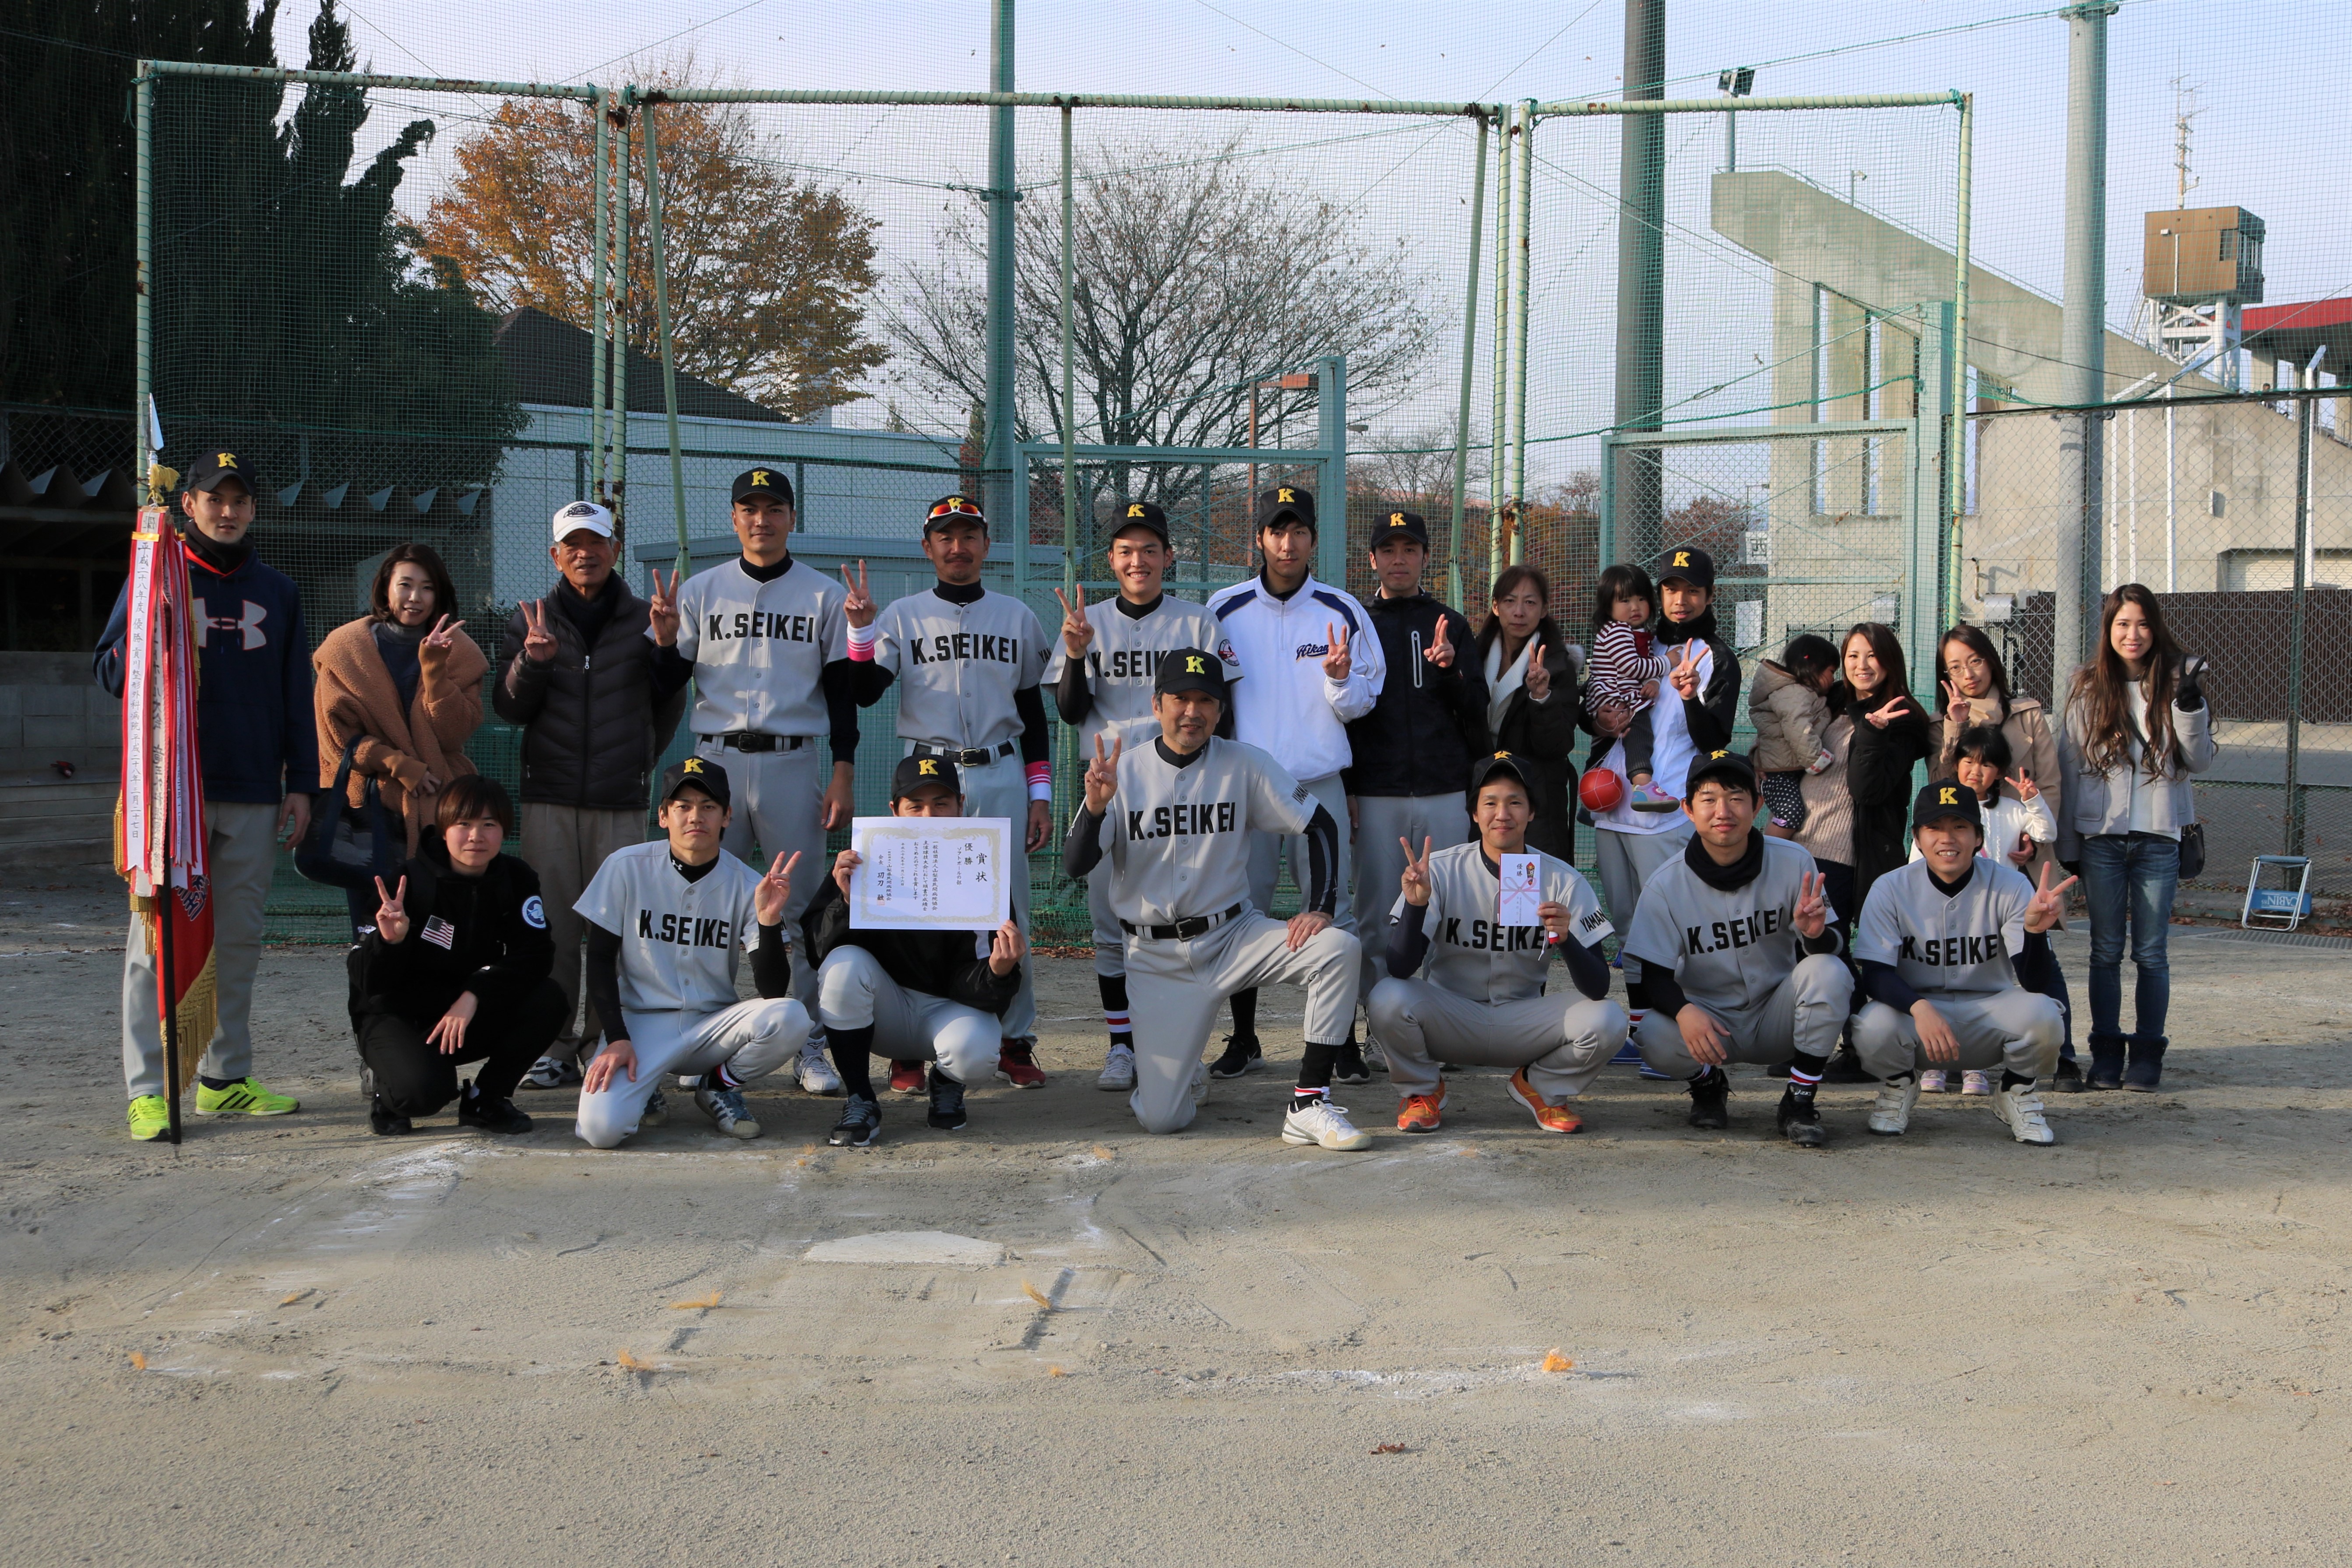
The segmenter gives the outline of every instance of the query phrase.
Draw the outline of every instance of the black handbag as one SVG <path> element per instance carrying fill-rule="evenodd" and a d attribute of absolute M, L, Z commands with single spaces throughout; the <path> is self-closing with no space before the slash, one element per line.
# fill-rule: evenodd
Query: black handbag
<path fill-rule="evenodd" d="M 375 879 L 395 871 L 404 858 L 394 850 L 375 778 L 365 780 L 362 805 L 356 810 L 346 807 L 348 780 L 353 765 L 357 737 L 344 750 L 331 791 L 321 794 L 315 821 L 294 852 L 295 869 L 308 880 L 345 889 L 372 888 Z"/>
<path fill-rule="evenodd" d="M 2206 838 L 2202 822 L 2192 822 L 2181 826 L 2179 847 L 2179 861 L 2178 877 L 2180 881 L 2191 881 L 2200 876 L 2206 866 Z"/>

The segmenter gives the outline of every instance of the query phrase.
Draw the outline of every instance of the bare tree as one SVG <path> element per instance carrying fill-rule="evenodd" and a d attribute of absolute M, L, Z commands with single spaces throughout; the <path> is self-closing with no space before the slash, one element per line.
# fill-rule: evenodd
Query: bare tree
<path fill-rule="evenodd" d="M 1382 502 L 1409 505 L 1433 517 L 1440 511 L 1450 512 L 1454 476 L 1454 428 L 1449 424 L 1429 424 L 1414 429 L 1394 432 L 1381 438 L 1385 449 L 1370 451 L 1350 462 L 1351 488 Z M 1486 478 L 1488 452 L 1474 434 L 1468 447 L 1468 507 L 1482 513 L 1486 508 L 1480 492 Z"/>
<path fill-rule="evenodd" d="M 1164 145 L 1105 147 L 1081 156 L 1076 176 L 1075 322 L 1076 428 L 1085 443 L 1127 446 L 1240 446 L 1247 443 L 1251 382 L 1335 353 L 1347 354 L 1350 409 L 1378 412 L 1399 399 L 1434 343 L 1435 326 L 1423 303 L 1429 279 L 1402 243 L 1364 248 L 1350 212 L 1233 159 L 1237 142 L 1177 160 Z M 902 386 L 921 388 L 942 422 L 985 400 L 984 221 L 968 210 L 943 226 L 935 260 L 908 271 L 881 322 L 901 356 L 895 374 Z M 1025 441 L 1061 429 L 1059 202 L 1035 198 L 1020 204 L 1016 226 L 1016 435 Z M 1201 468 L 1155 465 L 1094 478 L 1088 487 L 1171 502 L 1196 498 L 1207 479 Z M 1301 416 L 1315 401 L 1312 389 L 1260 393 L 1260 426 Z"/>

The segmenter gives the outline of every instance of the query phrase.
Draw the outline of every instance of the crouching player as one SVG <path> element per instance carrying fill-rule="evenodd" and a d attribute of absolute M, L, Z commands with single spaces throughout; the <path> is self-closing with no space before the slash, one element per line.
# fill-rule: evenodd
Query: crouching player
<path fill-rule="evenodd" d="M 1857 926 L 1854 950 L 1869 1000 L 1853 1021 L 1854 1051 L 1867 1071 L 1883 1082 L 1868 1125 L 1873 1133 L 1894 1137 L 1906 1131 L 1919 1092 L 1916 1075 L 1923 1062 L 1937 1069 L 2003 1070 L 1993 1105 L 2017 1142 L 2046 1146 L 2054 1142 L 2035 1088 L 2055 1067 L 2064 1024 L 2057 1003 L 2042 994 L 2053 961 L 2047 933 L 2059 920 L 2071 878 L 2053 888 L 2045 863 L 2038 889 L 2015 869 L 1982 857 L 1982 815 L 1977 792 L 1956 779 L 1924 787 L 1914 804 L 1913 834 L 1920 858 L 1874 883 Z"/>
<path fill-rule="evenodd" d="M 994 1070 L 1001 1047 L 1001 1020 L 1019 992 L 1025 942 L 1017 921 L 1009 919 L 992 931 L 853 929 L 848 897 L 852 874 L 862 859 L 855 849 L 845 849 L 806 917 L 807 946 L 819 969 L 814 994 L 846 1095 L 846 1107 L 827 1142 L 835 1146 L 866 1147 L 877 1141 L 881 1123 L 868 1058 L 877 1052 L 894 1062 L 929 1062 L 929 1125 L 944 1131 L 965 1127 L 965 1085 Z M 891 808 L 897 817 L 961 816 L 964 802 L 958 766 L 950 758 L 919 754 L 901 759 L 893 776 Z"/>
<path fill-rule="evenodd" d="M 1574 1133 L 1582 1122 L 1567 1102 L 1579 1096 L 1625 1041 L 1628 1016 L 1608 997 L 1612 973 L 1597 944 L 1612 931 L 1591 888 L 1571 866 L 1538 852 L 1539 926 L 1505 925 L 1500 920 L 1500 857 L 1525 854 L 1532 805 L 1528 782 L 1509 752 L 1497 752 L 1475 763 L 1470 776 L 1477 841 L 1414 855 L 1408 842 L 1401 896 L 1390 921 L 1385 958 L 1387 972 L 1368 998 L 1372 1039 L 1385 1049 L 1400 1098 L 1399 1131 L 1425 1133 L 1439 1127 L 1448 1091 L 1436 1062 L 1513 1068 L 1508 1091 L 1548 1132 Z M 1544 971 L 1556 948 L 1578 995 L 1546 995 Z"/>
<path fill-rule="evenodd" d="M 610 1149 L 655 1120 L 648 1107 L 666 1074 L 700 1075 L 695 1100 L 719 1132 L 744 1140 L 760 1135 L 744 1102 L 741 1087 L 793 1059 L 807 1037 L 810 1021 L 801 1003 L 786 998 L 792 970 L 784 921 L 796 856 L 779 855 L 764 878 L 720 847 L 731 808 L 729 780 L 719 763 L 690 756 L 665 771 L 657 820 L 667 838 L 620 848 L 603 863 L 574 907 L 587 923 L 587 988 L 607 1031 L 606 1042 L 584 1077 L 575 1131 L 593 1147 Z M 759 1000 L 737 1001 L 736 976 L 740 953 L 749 949 Z"/>
<path fill-rule="evenodd" d="M 1228 692 L 1221 659 L 1204 650 L 1181 647 L 1163 656 L 1154 677 L 1153 710 L 1160 733 L 1129 748 L 1117 741 L 1107 753 L 1099 736 L 1084 781 L 1084 802 L 1065 840 L 1065 869 L 1080 879 L 1108 855 L 1111 904 L 1124 932 L 1138 1076 L 1129 1103 L 1146 1131 L 1172 1133 L 1189 1126 L 1208 1081 L 1202 1053 L 1217 1005 L 1237 992 L 1268 984 L 1303 984 L 1307 991 L 1301 1068 L 1282 1127 L 1285 1142 L 1339 1150 L 1364 1149 L 1371 1141 L 1328 1100 L 1334 1065 L 1351 1027 L 1359 987 L 1360 942 L 1332 921 L 1339 892 L 1339 834 L 1334 816 L 1264 750 L 1214 736 Z M 1285 923 L 1253 908 L 1248 878 L 1252 833 L 1303 837 L 1307 864 L 1302 911 Z"/>

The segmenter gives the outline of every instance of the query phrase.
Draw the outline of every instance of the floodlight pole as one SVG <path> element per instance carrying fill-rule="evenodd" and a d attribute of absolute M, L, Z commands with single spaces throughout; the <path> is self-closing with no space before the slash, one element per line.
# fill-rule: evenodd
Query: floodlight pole
<path fill-rule="evenodd" d="M 1532 191 L 1532 142 L 1537 119 L 1537 102 L 1530 98 L 1519 107 L 1520 137 L 1517 155 L 1517 209 L 1514 219 L 1512 327 L 1512 385 L 1510 391 L 1510 502 L 1513 526 L 1509 549 L 1510 563 L 1521 563 L 1525 555 L 1525 441 L 1529 312 L 1528 306 Z"/>
<path fill-rule="evenodd" d="M 1484 218 L 1485 165 L 1489 131 L 1488 121 L 1483 115 L 1478 119 L 1474 163 L 1460 379 L 1454 462 L 1452 509 L 1449 534 L 1448 603 L 1459 607 L 1464 604 L 1461 557 L 1466 506 L 1466 464 L 1475 358 L 1475 350 L 1479 289 L 1480 253 Z"/>
<path fill-rule="evenodd" d="M 139 61 L 135 95 L 135 237 L 136 258 L 134 431 L 139 458 L 135 483 L 142 488 L 149 484 L 148 471 L 156 456 L 152 440 L 153 264 L 152 259 L 152 131 L 154 80 L 151 61 Z"/>
<path fill-rule="evenodd" d="M 603 500 L 605 468 L 608 321 L 610 184 L 609 174 L 610 139 L 606 99 L 608 89 L 599 88 L 589 108 L 594 121 L 593 182 L 594 186 L 591 404 L 590 408 L 590 487 L 592 499 Z"/>
<path fill-rule="evenodd" d="M 617 98 L 613 159 L 614 284 L 615 328 L 613 334 L 610 396 L 613 453 L 609 472 L 609 505 L 614 513 L 617 531 L 625 542 L 627 461 L 631 420 L 627 374 L 631 347 L 631 295 L 629 264 L 631 217 L 630 189 L 633 89 L 625 89 Z"/>
<path fill-rule="evenodd" d="M 1014 428 L 1014 339 L 1016 216 L 1015 110 L 1008 105 L 992 110 L 987 246 L 986 399 L 982 461 L 984 510 L 992 516 L 1012 517 L 1012 487 L 1026 481 L 1026 474 L 1014 474 L 1017 459 Z M 1014 88 L 1014 0 L 992 0 L 991 87 L 996 92 L 1010 93 Z"/>
<path fill-rule="evenodd" d="M 1509 227 L 1513 201 L 1513 132 L 1508 107 L 1495 105 L 1496 174 L 1496 235 L 1492 287 L 1494 331 L 1488 497 L 1488 583 L 1499 575 L 1503 563 L 1507 472 L 1506 453 L 1508 370 L 1508 306 Z"/>
<path fill-rule="evenodd" d="M 1059 318 L 1061 364 L 1061 407 L 1064 594 L 1074 594 L 1077 576 L 1076 491 L 1075 476 L 1074 342 L 1074 195 L 1072 163 L 1073 110 L 1066 104 L 1061 110 L 1060 174 L 1061 217 L 1061 261 Z"/>
<path fill-rule="evenodd" d="M 1663 402 L 1663 115 L 1629 113 L 1622 121 L 1619 188 L 1616 358 L 1613 423 L 1619 430 L 1658 427 Z M 1620 445 L 1612 455 L 1622 469 L 1617 477 L 1620 551 L 1645 560 L 1662 548 L 1660 458 L 1655 448 Z M 1664 0 L 1624 0 L 1623 99 L 1644 102 L 1661 98 L 1664 80 Z"/>
<path fill-rule="evenodd" d="M 2106 120 L 2106 19 L 2117 7 L 2109 0 L 2068 7 L 2069 50 L 2061 353 L 2062 402 L 2076 410 L 2060 416 L 2071 429 L 2061 435 L 2054 553 L 2056 565 L 2053 672 L 2053 696 L 2062 698 L 2068 672 L 2089 655 L 2103 574 L 2100 558 L 2103 495 L 2104 416 L 2091 407 L 2105 398 L 2104 343 Z"/>
<path fill-rule="evenodd" d="M 670 463 L 677 551 L 673 572 L 682 578 L 690 563 L 683 476 L 682 447 L 678 422 L 674 338 L 667 286 L 663 198 L 658 160 L 658 142 L 655 103 L 647 100 L 642 111 L 644 153 L 648 190 L 648 221 L 664 389 L 666 424 Z"/>

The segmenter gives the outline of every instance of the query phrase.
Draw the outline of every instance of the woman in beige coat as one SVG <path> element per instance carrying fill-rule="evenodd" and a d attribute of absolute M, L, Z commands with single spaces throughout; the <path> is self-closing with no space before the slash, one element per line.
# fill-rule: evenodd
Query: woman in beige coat
<path fill-rule="evenodd" d="M 462 749 L 481 721 L 486 657 L 451 616 L 456 595 L 446 568 L 429 545 L 399 545 L 386 555 L 373 580 L 370 614 L 331 632 L 312 658 L 321 788 L 331 787 L 346 747 L 353 748 L 353 763 L 343 807 L 361 806 L 367 779 L 376 779 L 383 805 L 404 820 L 405 854 L 416 854 L 421 829 L 435 816 L 436 794 L 447 782 L 477 771 Z M 352 899 L 355 931 L 372 917 L 375 900 Z"/>

